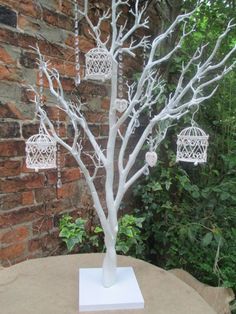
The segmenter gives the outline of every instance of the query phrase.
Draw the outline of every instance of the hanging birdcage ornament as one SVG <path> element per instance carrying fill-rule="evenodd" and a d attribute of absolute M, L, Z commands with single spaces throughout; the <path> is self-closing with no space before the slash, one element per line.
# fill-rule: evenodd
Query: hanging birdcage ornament
<path fill-rule="evenodd" d="M 31 169 L 35 169 L 36 172 L 41 169 L 48 169 L 55 168 L 57 167 L 56 162 L 56 156 L 57 146 L 56 142 L 50 135 L 46 133 L 42 126 L 40 126 L 39 133 L 30 137 L 26 142 L 26 164 L 27 168 Z"/>
<path fill-rule="evenodd" d="M 177 152 L 176 161 L 192 162 L 194 165 L 198 165 L 199 163 L 203 163 L 207 161 L 207 154 L 208 140 L 209 136 L 201 129 L 197 127 L 192 124 L 192 126 L 184 129 L 181 132 L 177 137 L 178 138 L 177 143 Z"/>
<path fill-rule="evenodd" d="M 112 59 L 111 55 L 108 50 L 100 47 L 98 47 L 90 50 L 85 56 L 85 63 L 86 67 L 85 74 L 85 79 L 98 80 L 104 81 L 110 79 L 112 75 Z"/>
<path fill-rule="evenodd" d="M 46 131 L 44 128 L 41 120 L 39 129 L 39 133 L 32 136 L 26 141 L 26 167 L 30 169 L 35 169 L 36 172 L 41 169 L 47 169 L 56 168 L 56 150 L 57 152 L 56 142 Z M 43 72 L 42 67 L 43 66 L 39 65 L 39 102 L 37 105 L 42 108 L 43 102 Z"/>

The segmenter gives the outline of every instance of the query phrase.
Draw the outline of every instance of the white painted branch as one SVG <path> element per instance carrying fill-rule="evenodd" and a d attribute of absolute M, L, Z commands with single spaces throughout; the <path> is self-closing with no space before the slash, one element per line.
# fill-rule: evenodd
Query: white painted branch
<path fill-rule="evenodd" d="M 48 64 L 43 61 L 40 51 L 37 49 L 38 53 L 40 57 L 42 70 L 46 77 L 48 81 L 49 87 L 51 93 L 60 103 L 72 122 L 75 129 L 76 130 L 75 122 L 76 122 L 82 127 L 95 151 L 104 164 L 106 163 L 106 159 L 105 156 L 101 150 L 94 136 L 90 130 L 86 121 L 82 114 L 79 116 L 73 111 L 66 100 L 65 100 L 62 86 L 60 81 L 60 77 L 58 71 L 54 69 L 52 69 L 52 70 L 48 68 Z M 53 79 L 55 79 L 57 84 L 59 87 L 59 94 L 56 90 L 53 83 Z"/>
<path fill-rule="evenodd" d="M 40 116 L 40 120 L 45 130 L 47 130 L 47 126 L 49 127 L 51 134 L 56 141 L 58 143 L 63 146 L 66 150 L 70 152 L 76 160 L 81 170 L 85 177 L 87 183 L 90 189 L 91 193 L 94 203 L 94 207 L 95 207 L 99 217 L 103 230 L 108 233 L 110 232 L 110 228 L 108 223 L 103 209 L 101 205 L 99 197 L 92 179 L 85 165 L 81 159 L 80 156 L 80 152 L 74 149 L 70 146 L 63 140 L 58 135 L 54 127 L 54 126 L 48 117 L 46 113 L 41 107 L 39 104 L 39 96 L 36 90 L 34 88 L 33 90 L 35 94 L 35 101 L 34 99 L 35 104 Z"/>
<path fill-rule="evenodd" d="M 88 0 L 84 0 L 84 11 L 79 10 L 79 13 L 83 16 L 84 16 L 91 29 L 94 34 L 94 36 L 89 30 L 90 35 L 93 37 L 96 42 L 98 46 L 105 48 L 109 40 L 109 35 L 107 38 L 104 43 L 101 39 L 101 26 L 102 22 L 109 19 L 111 15 L 110 14 L 110 10 L 109 8 L 106 12 L 105 11 L 101 17 L 99 17 L 97 25 L 94 25 L 88 15 Z"/>

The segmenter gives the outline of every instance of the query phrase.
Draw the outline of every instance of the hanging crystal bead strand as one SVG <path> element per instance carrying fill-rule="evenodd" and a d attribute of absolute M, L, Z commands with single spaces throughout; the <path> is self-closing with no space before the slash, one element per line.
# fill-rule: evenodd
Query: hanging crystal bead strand
<path fill-rule="evenodd" d="M 156 165 L 158 157 L 157 158 L 157 154 L 154 150 L 154 142 L 152 134 L 152 129 L 151 131 L 148 139 L 149 145 L 149 150 L 145 155 L 145 159 L 147 163 L 150 167 L 154 167 Z M 144 55 L 143 60 L 143 68 L 145 68 L 146 64 L 146 46 L 144 46 L 144 50 L 143 51 Z M 149 116 L 149 120 L 151 120 L 152 116 L 152 107 L 153 106 L 149 105 L 149 113 L 148 111 Z"/>
<path fill-rule="evenodd" d="M 43 71 L 41 63 L 39 66 L 39 96 L 40 106 L 43 106 L 43 88 L 44 90 L 43 85 Z"/>
<path fill-rule="evenodd" d="M 116 110 L 121 113 L 125 111 L 127 109 L 128 103 L 126 99 L 124 98 L 123 87 L 124 80 L 123 77 L 123 56 L 122 52 L 120 52 L 118 58 L 118 94 L 118 98 L 116 99 L 115 106 Z"/>
<path fill-rule="evenodd" d="M 76 70 L 75 85 L 77 86 L 79 85 L 81 81 L 80 72 L 80 59 L 79 42 L 79 9 L 78 5 L 77 0 L 74 0 L 74 10 L 75 16 L 74 20 L 75 22 L 74 29 L 75 35 L 74 33 L 75 39 L 74 43 L 75 51 L 75 56 Z"/>
<path fill-rule="evenodd" d="M 121 100 L 123 97 L 123 55 L 121 51 L 119 54 L 118 73 L 118 95 Z"/>
<path fill-rule="evenodd" d="M 61 146 L 58 142 L 57 147 L 57 187 L 58 189 L 62 188 L 61 171 Z M 57 116 L 57 134 L 59 138 L 60 136 L 60 109 L 58 109 Z"/>

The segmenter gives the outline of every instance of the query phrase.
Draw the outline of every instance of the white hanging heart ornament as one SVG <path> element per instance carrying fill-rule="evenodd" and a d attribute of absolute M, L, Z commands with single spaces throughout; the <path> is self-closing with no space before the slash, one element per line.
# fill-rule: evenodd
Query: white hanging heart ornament
<path fill-rule="evenodd" d="M 116 99 L 115 104 L 115 108 L 118 112 L 122 113 L 123 112 L 127 109 L 128 105 L 128 101 L 125 99 L 118 99 L 120 98 Z"/>
<path fill-rule="evenodd" d="M 146 153 L 145 158 L 145 159 L 147 163 L 150 167 L 154 167 L 157 163 L 158 156 L 157 156 L 156 152 L 150 152 L 150 151 Z"/>

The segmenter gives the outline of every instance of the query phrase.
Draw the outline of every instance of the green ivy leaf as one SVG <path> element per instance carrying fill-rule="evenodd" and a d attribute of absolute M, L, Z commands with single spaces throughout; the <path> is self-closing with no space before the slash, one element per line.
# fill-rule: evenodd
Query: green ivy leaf
<path fill-rule="evenodd" d="M 213 236 L 212 232 L 208 232 L 202 239 L 202 244 L 204 247 L 208 246 L 211 242 L 213 238 Z"/>

